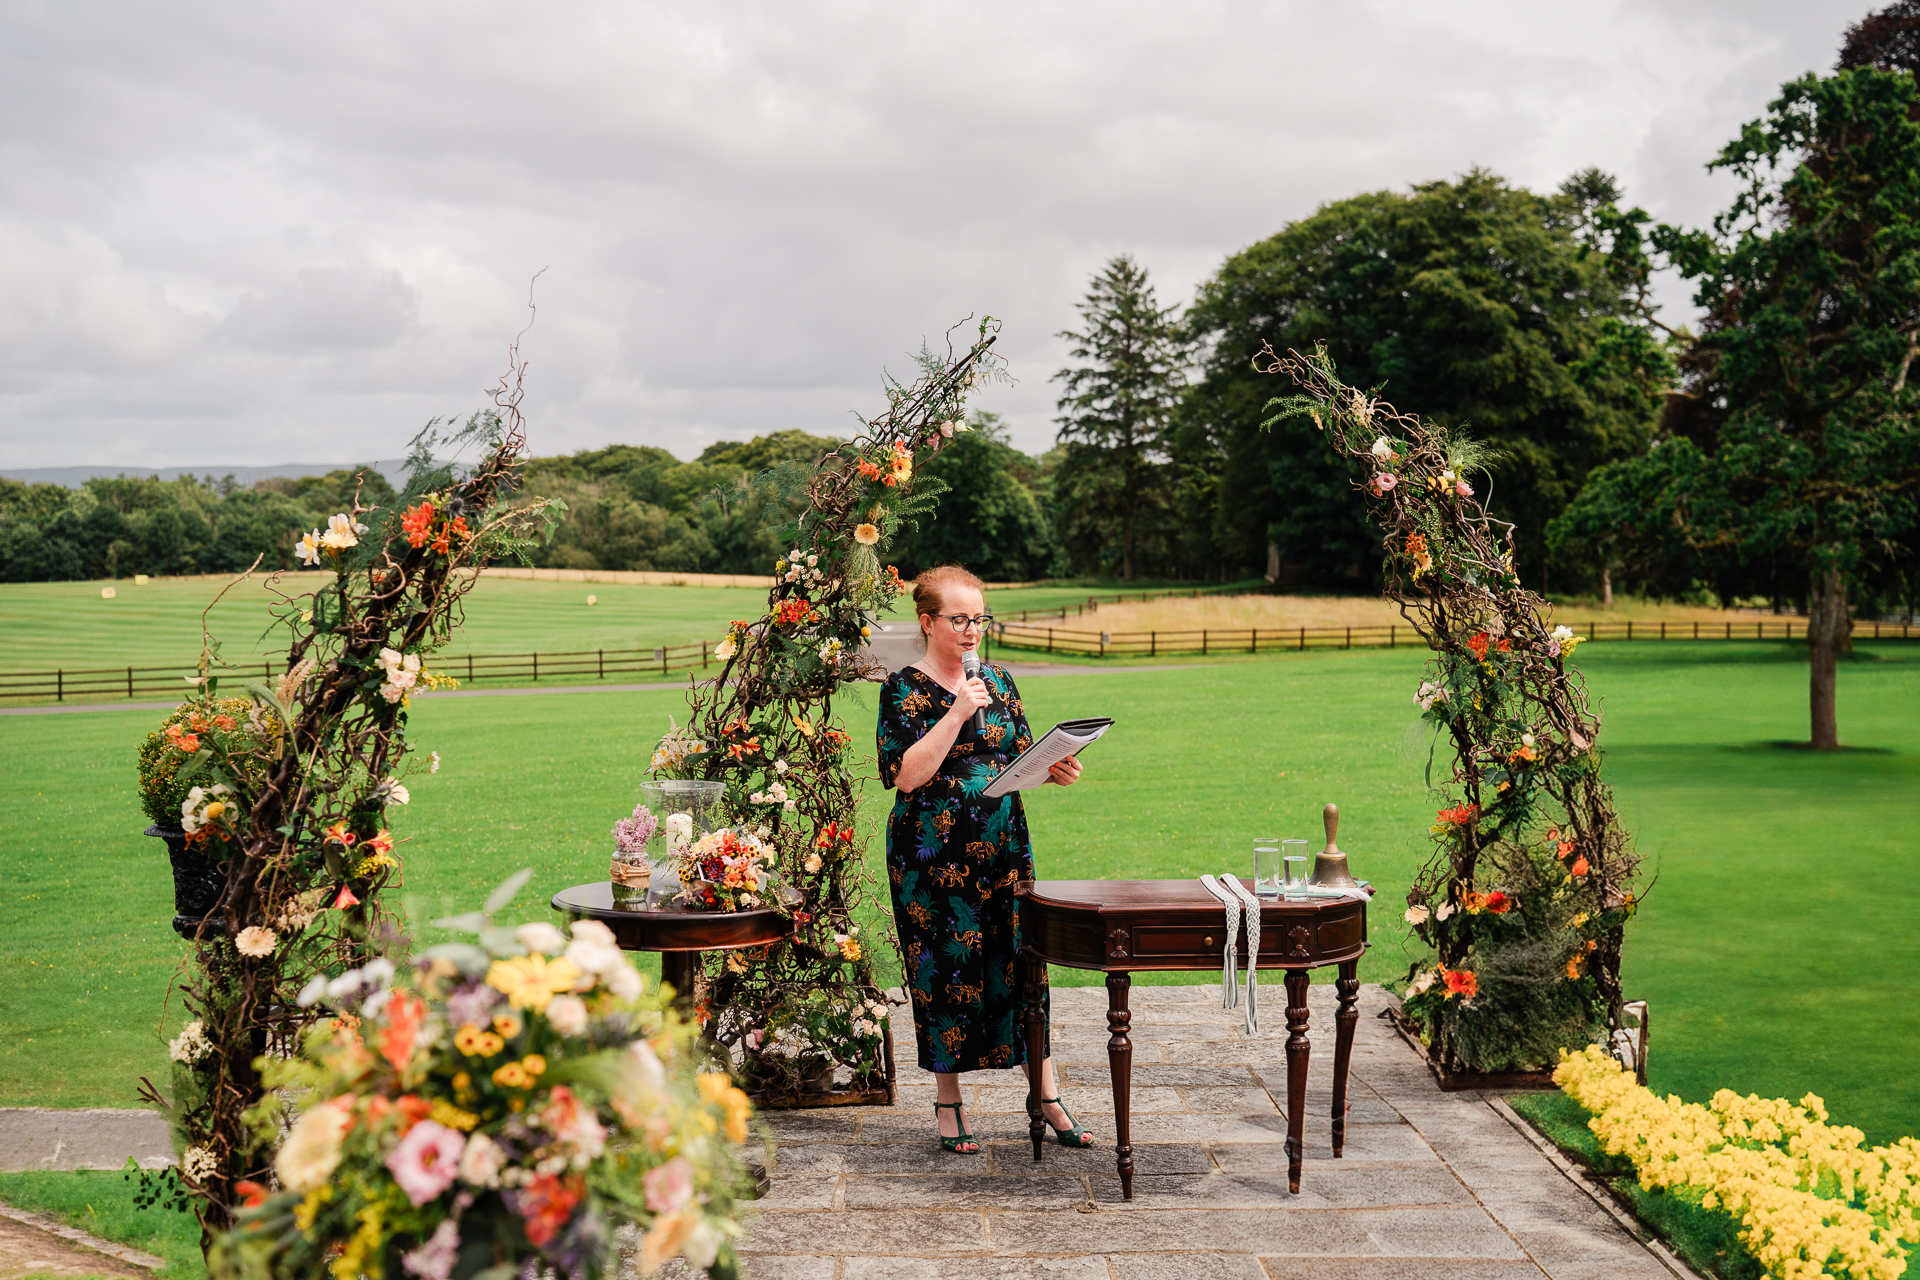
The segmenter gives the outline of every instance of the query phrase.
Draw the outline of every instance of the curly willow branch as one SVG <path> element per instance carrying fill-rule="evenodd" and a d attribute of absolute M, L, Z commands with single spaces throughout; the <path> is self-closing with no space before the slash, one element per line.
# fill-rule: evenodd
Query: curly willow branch
<path fill-rule="evenodd" d="M 1485 449 L 1340 381 L 1323 344 L 1310 355 L 1264 349 L 1254 368 L 1289 378 L 1303 394 L 1271 401 L 1269 424 L 1294 415 L 1309 415 L 1338 454 L 1363 466 L 1365 478 L 1354 482 L 1382 530 L 1386 593 L 1435 653 L 1416 700 L 1454 748 L 1447 807 L 1433 826 L 1434 853 L 1409 891 L 1409 922 L 1439 956 L 1432 1000 L 1408 1000 L 1410 1013 L 1426 1008 L 1436 1057 L 1452 1066 L 1486 1070 L 1492 1050 L 1476 1043 L 1475 1025 L 1503 1018 L 1504 1036 L 1525 1038 L 1527 1020 L 1561 1019 L 1563 1039 L 1581 1039 L 1621 1025 L 1620 961 L 1625 922 L 1634 911 L 1637 861 L 1600 773 L 1599 717 L 1570 658 L 1579 638 L 1550 624 L 1547 602 L 1521 585 L 1513 569 L 1512 527 L 1487 516 L 1468 479 L 1488 458 Z M 1566 1018 L 1569 1002 L 1590 1016 Z"/>

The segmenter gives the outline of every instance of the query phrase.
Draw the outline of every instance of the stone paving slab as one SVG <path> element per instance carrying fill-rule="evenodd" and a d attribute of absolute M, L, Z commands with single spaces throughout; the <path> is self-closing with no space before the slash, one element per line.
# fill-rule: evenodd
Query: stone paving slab
<path fill-rule="evenodd" d="M 144 1168 L 157 1169 L 174 1163 L 170 1130 L 165 1118 L 155 1111 L 131 1109 L 0 1108 L 0 1171 L 58 1171 L 123 1168 L 130 1155 Z"/>
<path fill-rule="evenodd" d="M 1049 1140 L 1036 1164 L 1027 1137 L 1024 1076 L 1018 1071 L 968 1073 L 962 1080 L 970 1124 L 985 1150 L 970 1156 L 941 1152 L 934 1138 L 931 1076 L 903 1064 L 898 1107 L 769 1114 L 772 1190 L 754 1211 L 741 1249 L 749 1280 L 1027 1280 L 1272 1280 L 1293 1276 L 1324 1280 L 1664 1280 L 1690 1274 L 1654 1254 L 1479 1094 L 1440 1095 L 1422 1064 L 1377 1015 L 1392 1001 L 1380 987 L 1363 987 L 1344 1158 L 1330 1152 L 1333 989 L 1319 984 L 1309 990 L 1311 1054 L 1305 1115 L 1306 1157 L 1300 1194 L 1286 1189 L 1284 993 L 1277 979 L 1262 986 L 1262 1030 L 1248 1037 L 1241 1011 L 1221 1009 L 1218 983 L 1132 989 L 1134 1198 L 1123 1202 L 1113 1164 L 1113 1108 L 1107 1067 L 1106 992 L 1099 988 L 1053 988 L 1051 1034 L 1066 1102 L 1101 1141 L 1093 1150 L 1067 1150 Z M 910 1012 L 896 1010 L 893 1033 L 908 1065 L 914 1060 Z"/>

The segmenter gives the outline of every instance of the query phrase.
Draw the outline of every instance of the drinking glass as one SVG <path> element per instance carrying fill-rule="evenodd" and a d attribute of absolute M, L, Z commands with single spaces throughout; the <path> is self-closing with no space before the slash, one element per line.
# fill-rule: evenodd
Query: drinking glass
<path fill-rule="evenodd" d="M 1282 891 L 1286 898 L 1297 900 L 1307 897 L 1308 871 L 1307 839 L 1290 839 L 1281 841 L 1281 859 L 1285 875 Z"/>
<path fill-rule="evenodd" d="M 1281 891 L 1282 865 L 1280 861 L 1280 840 L 1274 837 L 1261 837 L 1254 840 L 1254 882 L 1256 896 L 1271 898 L 1278 897 Z"/>

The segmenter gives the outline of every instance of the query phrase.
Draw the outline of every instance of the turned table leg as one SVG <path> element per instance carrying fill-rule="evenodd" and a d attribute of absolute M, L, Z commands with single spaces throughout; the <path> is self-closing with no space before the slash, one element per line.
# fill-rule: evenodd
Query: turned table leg
<path fill-rule="evenodd" d="M 1286 970 L 1285 984 L 1288 998 L 1286 1018 L 1289 1035 L 1286 1043 L 1288 1134 L 1286 1142 L 1290 1193 L 1299 1194 L 1304 1146 L 1304 1115 L 1310 1047 L 1306 1031 L 1309 1013 L 1307 1001 L 1310 978 L 1307 969 Z"/>
<path fill-rule="evenodd" d="M 1131 1014 L 1128 1008 L 1130 976 L 1127 972 L 1108 972 L 1106 981 L 1109 997 L 1109 1020 L 1110 1039 L 1108 1048 L 1116 1124 L 1117 1169 L 1122 1185 L 1123 1199 L 1130 1201 L 1134 1166 L 1130 1141 L 1130 1102 L 1132 1046 L 1129 1036 Z"/>
<path fill-rule="evenodd" d="M 1041 1161 L 1045 1128 L 1040 1101 L 1040 1065 L 1044 1059 L 1046 1039 L 1046 1026 L 1042 980 L 1044 961 L 1030 950 L 1023 949 L 1021 953 L 1022 968 L 1021 975 L 1025 1002 L 1024 1021 L 1028 1082 L 1027 1107 L 1034 1162 Z"/>
<path fill-rule="evenodd" d="M 1348 1098 L 1349 1076 L 1353 1044 L 1358 1020 L 1357 1003 L 1357 960 L 1339 964 L 1336 986 L 1338 1009 L 1335 1017 L 1336 1031 L 1332 1109 L 1332 1148 L 1335 1158 L 1342 1158 L 1349 1102 Z"/>
<path fill-rule="evenodd" d="M 661 955 L 662 981 L 675 989 L 674 1005 L 683 1015 L 690 1014 L 694 1006 L 697 980 L 703 969 L 702 953 L 698 951 L 663 951 Z"/>

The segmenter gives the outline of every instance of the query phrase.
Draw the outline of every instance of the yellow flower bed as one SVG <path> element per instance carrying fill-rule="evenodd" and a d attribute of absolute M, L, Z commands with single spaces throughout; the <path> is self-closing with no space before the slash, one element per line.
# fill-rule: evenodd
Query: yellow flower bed
<path fill-rule="evenodd" d="M 1684 1103 L 1676 1096 L 1660 1097 L 1640 1085 L 1597 1045 L 1576 1054 L 1565 1054 L 1553 1077 L 1567 1094 L 1594 1114 L 1589 1126 L 1608 1153 L 1630 1158 L 1643 1187 L 1697 1190 L 1708 1208 L 1722 1207 L 1740 1221 L 1742 1241 L 1773 1277 L 1788 1280 L 1832 1275 L 1867 1280 L 1896 1280 L 1906 1272 L 1908 1255 L 1901 1242 L 1920 1242 L 1920 1142 L 1909 1136 L 1890 1146 L 1864 1149 L 1861 1130 L 1828 1124 L 1823 1100 L 1810 1094 L 1798 1104 L 1719 1090 L 1707 1106 Z"/>

